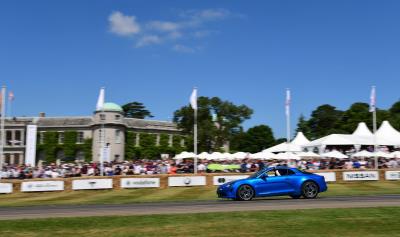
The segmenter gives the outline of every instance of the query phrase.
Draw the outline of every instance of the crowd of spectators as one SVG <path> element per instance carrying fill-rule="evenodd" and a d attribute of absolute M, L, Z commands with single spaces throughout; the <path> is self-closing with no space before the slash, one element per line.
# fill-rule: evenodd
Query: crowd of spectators
<path fill-rule="evenodd" d="M 271 166 L 276 166 L 281 165 L 298 168 L 304 170 L 350 169 L 368 169 L 375 168 L 374 159 L 314 159 L 295 161 L 296 160 L 282 161 L 267 161 L 245 159 L 241 161 L 222 161 L 220 162 L 200 160 L 198 166 L 198 173 L 225 172 L 235 172 L 240 173 L 253 172 Z M 26 165 L 4 165 L 0 172 L 1 179 L 19 179 L 42 178 L 62 178 L 88 176 L 101 176 L 101 166 L 97 163 L 87 163 L 77 162 L 75 163 L 63 163 L 59 164 L 53 163 L 34 167 Z M 117 163 L 113 162 L 109 163 L 104 163 L 103 176 L 126 175 L 142 175 L 165 174 L 194 173 L 194 166 L 192 158 L 181 161 L 174 160 L 170 160 L 144 160 L 128 161 Z M 378 168 L 400 168 L 400 158 L 395 158 L 387 159 L 379 158 Z M 211 168 L 217 164 L 221 167 L 227 167 L 217 170 Z"/>

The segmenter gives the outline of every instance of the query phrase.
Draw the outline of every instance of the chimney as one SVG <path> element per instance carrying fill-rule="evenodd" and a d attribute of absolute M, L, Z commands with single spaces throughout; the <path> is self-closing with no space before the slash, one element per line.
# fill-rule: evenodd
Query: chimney
<path fill-rule="evenodd" d="M 45 112 L 40 112 L 39 115 L 40 119 L 41 118 L 47 117 L 46 116 Z"/>

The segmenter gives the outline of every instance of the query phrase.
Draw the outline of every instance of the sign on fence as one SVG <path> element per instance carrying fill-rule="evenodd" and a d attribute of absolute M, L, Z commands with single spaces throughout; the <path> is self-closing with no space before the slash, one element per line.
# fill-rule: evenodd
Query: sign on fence
<path fill-rule="evenodd" d="M 336 173 L 334 172 L 316 172 L 318 173 L 313 173 L 321 176 L 324 176 L 326 182 L 336 182 Z"/>
<path fill-rule="evenodd" d="M 30 181 L 28 182 L 22 182 L 21 185 L 21 192 L 34 192 L 53 191 L 60 191 L 64 190 L 64 181 Z"/>
<path fill-rule="evenodd" d="M 244 179 L 250 177 L 247 175 L 230 175 L 226 176 L 214 176 L 213 179 L 213 185 L 221 185 L 225 183 L 241 179 Z"/>
<path fill-rule="evenodd" d="M 385 174 L 385 179 L 388 180 L 400 180 L 400 171 L 386 171 Z"/>
<path fill-rule="evenodd" d="M 121 188 L 156 188 L 160 187 L 160 178 L 121 178 L 120 183 Z"/>
<path fill-rule="evenodd" d="M 202 186 L 206 185 L 206 177 L 204 176 L 184 176 L 182 177 L 170 177 L 168 178 L 168 182 L 169 186 Z"/>
<path fill-rule="evenodd" d="M 379 180 L 379 175 L 378 171 L 357 171 L 353 172 L 343 172 L 343 180 L 346 181 L 364 181 Z"/>
<path fill-rule="evenodd" d="M 72 183 L 72 189 L 75 190 L 82 190 L 101 189 L 112 189 L 113 187 L 113 180 L 111 179 L 81 179 L 79 180 L 73 180 Z"/>
<path fill-rule="evenodd" d="M 0 183 L 0 193 L 4 194 L 7 193 L 12 193 L 13 189 L 13 184 L 11 183 Z"/>

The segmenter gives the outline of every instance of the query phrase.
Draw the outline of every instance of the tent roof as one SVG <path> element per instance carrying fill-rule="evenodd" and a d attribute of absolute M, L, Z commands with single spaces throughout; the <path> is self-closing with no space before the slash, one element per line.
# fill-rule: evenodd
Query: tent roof
<path fill-rule="evenodd" d="M 354 130 L 353 135 L 358 136 L 373 136 L 373 133 L 370 131 L 365 122 L 360 122 L 357 127 L 355 131 Z"/>
<path fill-rule="evenodd" d="M 306 152 L 303 152 L 297 153 L 298 156 L 304 158 L 316 158 L 320 157 L 320 155 L 310 151 Z"/>
<path fill-rule="evenodd" d="M 352 139 L 351 138 L 352 135 L 340 134 L 331 134 L 313 141 L 305 145 L 307 147 L 315 147 L 323 145 L 354 145 L 354 143 Z"/>
<path fill-rule="evenodd" d="M 279 144 L 264 150 L 261 152 L 284 152 L 288 151 L 295 152 L 299 152 L 303 150 L 301 146 L 296 144 L 284 142 L 280 144 Z"/>
<path fill-rule="evenodd" d="M 325 157 L 329 157 L 333 158 L 344 159 L 349 157 L 338 151 L 335 150 L 327 153 L 322 154 L 321 156 Z"/>
<path fill-rule="evenodd" d="M 363 151 L 360 151 L 352 155 L 352 157 L 373 157 L 374 155 L 373 153 L 365 150 L 361 150 Z"/>
<path fill-rule="evenodd" d="M 298 132 L 296 136 L 291 143 L 297 145 L 301 146 L 306 144 L 310 142 L 304 135 L 302 132 Z"/>
<path fill-rule="evenodd" d="M 275 159 L 282 160 L 300 160 L 301 158 L 297 155 L 292 152 L 284 152 L 277 154 L 275 157 Z"/>
<path fill-rule="evenodd" d="M 388 121 L 383 121 L 382 125 L 380 127 L 376 132 L 376 135 L 377 139 L 384 139 L 393 143 L 396 145 L 400 145 L 400 132 L 393 128 Z"/>

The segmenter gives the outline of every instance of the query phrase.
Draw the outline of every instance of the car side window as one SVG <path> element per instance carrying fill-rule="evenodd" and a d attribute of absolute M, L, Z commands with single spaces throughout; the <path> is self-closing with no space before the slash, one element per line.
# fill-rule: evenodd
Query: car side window
<path fill-rule="evenodd" d="M 276 176 L 275 170 L 270 170 L 267 172 L 266 173 L 268 177 L 272 177 Z"/>
<path fill-rule="evenodd" d="M 289 169 L 277 169 L 277 174 L 280 176 L 284 176 L 296 174 L 291 170 Z"/>

